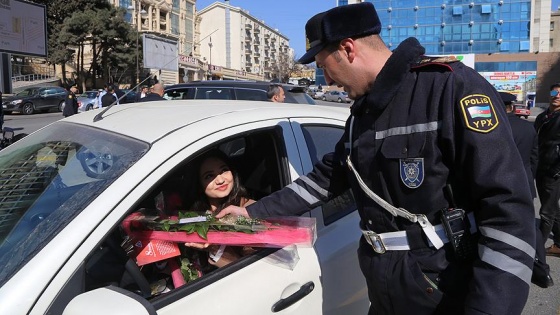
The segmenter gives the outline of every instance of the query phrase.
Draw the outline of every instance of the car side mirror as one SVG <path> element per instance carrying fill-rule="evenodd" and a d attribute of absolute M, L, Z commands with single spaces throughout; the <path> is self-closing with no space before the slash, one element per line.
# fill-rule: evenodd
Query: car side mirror
<path fill-rule="evenodd" d="M 131 315 L 157 315 L 155 308 L 149 302 L 133 292 L 114 286 L 108 286 L 83 293 L 75 297 L 71 300 L 63 311 L 63 315 L 91 315 L 108 314 Z"/>

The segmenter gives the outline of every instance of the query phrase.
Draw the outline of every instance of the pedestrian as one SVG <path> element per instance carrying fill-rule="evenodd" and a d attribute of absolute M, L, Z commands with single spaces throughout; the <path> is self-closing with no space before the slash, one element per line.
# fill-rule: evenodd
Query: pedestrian
<path fill-rule="evenodd" d="M 141 89 L 140 93 L 137 93 L 135 102 L 138 102 L 143 98 L 147 96 L 149 92 L 149 90 L 148 86 L 144 85 L 141 88 Z"/>
<path fill-rule="evenodd" d="M 78 113 L 78 103 L 77 99 L 76 94 L 78 91 L 77 86 L 71 86 L 68 90 L 68 92 L 65 101 L 65 105 L 63 111 L 63 115 L 64 117 L 68 117 Z"/>
<path fill-rule="evenodd" d="M 147 94 L 144 98 L 140 99 L 139 102 L 143 102 L 156 101 L 166 100 L 163 96 L 164 92 L 164 88 L 162 84 L 161 83 L 157 83 L 153 85 L 151 89 L 151 93 Z"/>
<path fill-rule="evenodd" d="M 505 92 L 499 92 L 505 107 L 509 124 L 510 124 L 514 141 L 521 157 L 526 174 L 532 198 L 536 198 L 537 194 L 535 186 L 535 179 L 538 161 L 538 141 L 537 134 L 533 126 L 533 124 L 516 116 L 514 110 L 513 105 L 516 99 L 515 95 Z M 554 285 L 553 279 L 550 275 L 550 268 L 546 261 L 545 246 L 540 229 L 540 220 L 535 220 L 536 234 L 536 254 L 531 281 L 535 284 L 542 288 L 547 288 Z"/>
<path fill-rule="evenodd" d="M 113 86 L 108 84 L 106 92 L 102 97 L 101 100 L 102 107 L 106 107 L 110 106 L 114 104 L 118 105 L 118 101 L 113 89 Z"/>
<path fill-rule="evenodd" d="M 109 84 L 105 84 L 103 88 L 99 90 L 98 99 L 98 108 L 102 108 L 103 106 L 102 100 L 103 96 L 107 93 L 108 85 Z"/>
<path fill-rule="evenodd" d="M 429 57 L 424 55 L 425 50 L 414 37 L 406 39 L 392 52 L 380 38 L 381 24 L 371 1 L 337 7 L 314 16 L 305 24 L 307 51 L 298 62 L 305 64 L 315 61 L 317 68 L 323 69 L 327 85 L 341 85 L 354 101 L 344 134 L 332 153 L 326 154 L 311 172 L 297 179 L 287 187 L 261 199 L 247 208 L 230 206 L 218 214 L 217 218 L 230 214 L 257 218 L 282 215 L 300 215 L 321 205 L 351 188 L 361 219 L 362 236 L 358 252 L 361 269 L 365 277 L 370 303 L 369 314 L 521 314 L 528 297 L 535 254 L 535 226 L 530 193 L 524 169 L 510 167 L 521 163 L 498 92 L 477 72 L 452 57 Z"/>
<path fill-rule="evenodd" d="M 94 102 L 93 109 L 102 108 L 102 104 L 101 99 L 103 95 L 104 95 L 106 91 L 102 89 L 98 89 Z"/>
<path fill-rule="evenodd" d="M 546 249 L 546 254 L 552 256 L 560 257 L 560 208 L 559 204 L 560 198 L 560 94 L 560 83 L 555 83 L 550 88 L 550 96 L 548 109 L 537 116 L 534 124 L 538 135 L 538 165 L 536 177 L 536 181 L 538 193 L 541 203 L 541 207 L 540 211 L 541 221 L 540 227 L 543 239 L 546 242 L 552 231 L 553 237 L 553 244 Z"/>
<path fill-rule="evenodd" d="M 281 84 L 275 83 L 271 83 L 273 84 L 270 84 L 267 92 L 267 96 L 269 101 L 274 102 L 283 103 L 285 100 L 285 93 L 284 89 Z"/>

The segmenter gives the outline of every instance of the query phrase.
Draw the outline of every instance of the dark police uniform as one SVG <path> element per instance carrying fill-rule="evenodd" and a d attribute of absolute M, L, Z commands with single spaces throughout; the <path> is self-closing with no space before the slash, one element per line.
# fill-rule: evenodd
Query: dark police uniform
<path fill-rule="evenodd" d="M 551 231 L 554 233 L 554 243 L 560 247 L 560 209 L 558 203 L 560 197 L 560 111 L 551 112 L 548 110 L 537 116 L 534 125 L 537 131 L 538 137 L 538 151 L 539 153 L 536 179 L 538 194 L 540 198 L 542 206 L 540 211 L 541 219 L 541 224 L 540 226 L 544 240 L 548 239 Z"/>
<path fill-rule="evenodd" d="M 344 135 L 332 154 L 326 155 L 310 173 L 297 179 L 287 187 L 246 208 L 251 218 L 281 215 L 297 215 L 314 208 L 351 187 L 355 197 L 363 229 L 379 233 L 406 231 L 405 241 L 411 250 L 389 250 L 379 254 L 362 236 L 359 251 L 360 266 L 368 284 L 371 314 L 520 314 L 527 300 L 535 251 L 534 215 L 529 187 L 523 170 L 512 166 L 521 164 L 501 100 L 495 89 L 474 70 L 449 58 L 430 58 L 423 56 L 424 48 L 412 37 L 399 44 L 377 77 L 369 93 L 354 102 Z M 349 153 L 355 168 L 367 186 L 387 202 L 415 214 L 424 214 L 434 227 L 441 223 L 440 210 L 451 206 L 443 188 L 451 184 L 457 205 L 474 214 L 477 228 L 478 250 L 473 263 L 455 260 L 449 242 L 438 250 L 429 244 L 427 234 L 419 224 L 391 214 L 366 195 L 345 161 Z"/>
<path fill-rule="evenodd" d="M 63 111 L 63 116 L 66 117 L 76 114 L 77 114 L 78 110 L 78 102 L 75 94 L 70 90 L 69 90 L 65 100 L 65 105 Z"/>

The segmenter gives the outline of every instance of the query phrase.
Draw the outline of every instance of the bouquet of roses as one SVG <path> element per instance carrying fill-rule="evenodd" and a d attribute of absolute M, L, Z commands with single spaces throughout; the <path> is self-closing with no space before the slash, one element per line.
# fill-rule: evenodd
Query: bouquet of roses
<path fill-rule="evenodd" d="M 243 217 L 233 217 L 229 216 L 219 219 L 210 214 L 201 215 L 194 212 L 179 212 L 179 216 L 163 218 L 159 216 L 149 216 L 137 212 L 128 216 L 123 222 L 123 227 L 128 235 L 137 239 L 169 241 L 179 243 L 204 243 L 239 246 L 268 247 L 282 247 L 295 244 L 302 246 L 313 246 L 316 236 L 315 218 L 303 217 L 288 217 L 260 219 L 251 219 Z"/>

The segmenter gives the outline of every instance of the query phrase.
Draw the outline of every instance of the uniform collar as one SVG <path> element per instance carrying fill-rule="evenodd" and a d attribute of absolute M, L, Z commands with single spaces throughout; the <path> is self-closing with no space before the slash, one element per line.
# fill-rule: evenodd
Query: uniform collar
<path fill-rule="evenodd" d="M 420 44 L 417 39 L 411 37 L 402 42 L 394 51 L 383 67 L 376 79 L 370 91 L 355 101 L 352 107 L 352 115 L 359 115 L 365 111 L 373 110 L 375 112 L 381 112 L 389 103 L 399 89 L 404 77 L 410 73 L 411 64 L 418 62 L 419 58 L 424 54 L 425 50 Z"/>

